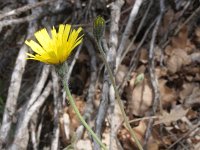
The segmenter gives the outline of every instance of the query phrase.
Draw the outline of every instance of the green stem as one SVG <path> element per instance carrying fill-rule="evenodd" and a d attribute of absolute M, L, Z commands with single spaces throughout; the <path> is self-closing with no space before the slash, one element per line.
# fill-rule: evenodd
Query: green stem
<path fill-rule="evenodd" d="M 108 73 L 111 80 L 112 86 L 113 84 L 114 89 L 118 104 L 122 113 L 125 123 L 128 129 L 131 134 L 131 135 L 135 141 L 139 149 L 139 150 L 143 150 L 143 148 L 136 135 L 135 136 L 135 132 L 132 129 L 129 123 L 129 121 L 124 110 L 123 104 L 120 97 L 119 93 L 117 89 L 117 86 L 116 86 L 112 71 L 111 70 L 111 69 L 106 59 L 106 56 L 101 46 L 101 43 L 99 39 L 97 42 L 96 38 L 95 40 L 97 44 L 97 46 L 102 56 L 102 58 L 107 70 L 108 70 Z"/>
<path fill-rule="evenodd" d="M 97 143 L 105 150 L 107 150 L 106 146 L 105 146 L 97 136 L 88 125 L 83 118 L 80 113 L 77 107 L 76 106 L 76 105 L 69 89 L 67 82 L 63 79 L 63 85 L 67 95 L 69 99 L 70 104 L 78 117 L 79 118 L 81 122 L 88 131 L 92 136 Z"/>

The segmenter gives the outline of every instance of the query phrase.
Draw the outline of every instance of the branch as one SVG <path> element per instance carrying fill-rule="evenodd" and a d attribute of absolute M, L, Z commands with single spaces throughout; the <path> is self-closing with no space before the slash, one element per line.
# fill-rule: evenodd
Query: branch
<path fill-rule="evenodd" d="M 114 67 L 116 63 L 116 53 L 118 42 L 119 23 L 120 17 L 121 9 L 124 3 L 124 0 L 116 0 L 111 7 L 111 20 L 110 33 L 109 42 L 110 48 L 107 55 L 108 55 L 108 61 L 112 67 L 112 68 L 110 69 L 115 70 Z M 120 111 L 115 100 L 115 93 L 112 85 L 110 85 L 109 92 L 110 104 L 109 108 L 110 108 L 109 114 L 111 119 L 110 143 L 109 148 L 110 150 L 115 149 L 117 149 L 116 133 L 123 120 L 122 119 Z"/>
<path fill-rule="evenodd" d="M 58 76 L 55 71 L 55 68 L 52 68 L 51 74 L 52 76 L 53 85 L 53 89 L 54 105 L 54 123 L 53 134 L 52 138 L 53 136 L 51 143 L 51 150 L 55 150 L 59 149 L 59 139 L 60 135 L 59 122 L 59 115 L 62 110 L 61 102 L 60 91 L 59 80 Z"/>
<path fill-rule="evenodd" d="M 133 23 L 134 22 L 137 15 L 140 7 L 143 1 L 144 0 L 136 0 L 133 7 L 129 17 L 129 19 L 124 32 L 122 36 L 122 37 L 119 47 L 117 51 L 116 66 L 116 68 L 118 68 L 121 56 L 126 46 L 126 43 L 130 35 L 132 29 Z"/>
<path fill-rule="evenodd" d="M 158 107 L 158 104 L 160 104 L 160 110 L 162 110 L 160 100 L 160 94 L 158 86 L 158 82 L 157 77 L 155 73 L 154 55 L 154 47 L 157 34 L 158 30 L 160 24 L 165 10 L 164 1 L 165 0 L 160 0 L 160 13 L 157 19 L 156 25 L 155 26 L 153 30 L 152 37 L 150 44 L 149 55 L 148 57 L 149 61 L 149 68 L 148 66 L 149 72 L 151 83 L 153 90 L 154 95 L 153 100 L 153 106 L 152 115 L 155 115 L 156 112 Z M 146 149 L 148 139 L 151 134 L 152 131 L 153 119 L 150 119 L 145 135 L 145 141 L 144 146 Z"/>
<path fill-rule="evenodd" d="M 24 122 L 20 125 L 22 125 L 18 131 L 17 132 L 15 136 L 14 141 L 10 147 L 9 149 L 11 150 L 22 149 L 22 147 L 27 146 L 23 144 L 24 132 L 27 131 L 26 128 L 30 119 L 34 113 L 36 111 L 41 107 L 47 98 L 50 94 L 52 87 L 52 83 L 53 82 L 49 81 L 42 94 L 38 97 L 37 102 L 34 103 L 26 114 L 26 118 L 28 119 L 24 119 Z"/>
<path fill-rule="evenodd" d="M 9 16 L 18 15 L 23 12 L 27 11 L 31 9 L 45 5 L 52 2 L 54 2 L 57 0 L 51 0 L 47 1 L 37 2 L 32 4 L 28 4 L 22 7 L 15 9 L 12 10 L 3 14 L 0 14 L 0 20 L 4 18 Z"/>

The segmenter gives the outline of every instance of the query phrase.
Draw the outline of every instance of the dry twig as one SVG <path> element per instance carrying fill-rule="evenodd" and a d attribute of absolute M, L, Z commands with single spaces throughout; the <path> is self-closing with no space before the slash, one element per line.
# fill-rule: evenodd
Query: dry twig
<path fill-rule="evenodd" d="M 133 22 L 134 22 L 137 15 L 140 7 L 143 1 L 144 0 L 136 0 L 133 7 L 129 17 L 129 19 L 124 32 L 122 36 L 122 37 L 119 47 L 117 51 L 116 64 L 116 68 L 118 68 L 120 62 L 121 56 L 126 46 L 126 43 L 128 39 L 131 32 L 132 26 L 133 26 Z"/>
<path fill-rule="evenodd" d="M 1 20 L 6 17 L 15 15 L 19 15 L 21 13 L 37 7 L 40 7 L 49 3 L 57 1 L 55 0 L 47 0 L 49 1 L 35 2 L 37 3 L 28 4 L 24 6 L 10 11 L 2 14 L 0 14 L 0 20 Z"/>
<path fill-rule="evenodd" d="M 116 63 L 116 52 L 118 43 L 118 39 L 119 23 L 121 9 L 124 3 L 124 1 L 122 0 L 118 0 L 114 2 L 111 7 L 111 23 L 110 30 L 109 45 L 110 47 L 108 52 L 107 53 L 109 61 L 112 70 L 113 69 L 114 71 L 114 67 Z M 110 150 L 115 149 L 117 149 L 116 135 L 119 125 L 122 121 L 122 116 L 120 119 L 119 114 L 119 109 L 116 108 L 117 103 L 115 100 L 115 95 L 114 90 L 112 85 L 110 85 L 109 98 L 110 100 L 109 113 L 111 120 L 111 125 L 110 140 L 110 144 L 109 148 Z"/>
<path fill-rule="evenodd" d="M 46 99 L 45 98 L 49 96 L 51 88 L 51 83 L 45 88 L 46 90 L 41 94 L 49 73 L 49 66 L 44 66 L 42 73 L 42 74 L 38 83 L 33 91 L 33 92 L 30 99 L 24 109 L 19 116 L 19 120 L 17 124 L 16 131 L 13 144 L 12 143 L 11 148 L 18 148 L 22 146 L 26 147 L 27 146 L 24 142 L 29 139 L 25 139 L 25 135 L 27 134 L 27 130 L 28 124 L 30 120 L 33 115 L 43 104 Z"/>
<path fill-rule="evenodd" d="M 153 108 L 152 112 L 154 116 L 156 112 L 158 107 L 158 104 L 160 104 L 160 109 L 161 111 L 160 94 L 158 87 L 158 81 L 157 77 L 155 73 L 154 55 L 155 54 L 154 50 L 155 42 L 158 30 L 158 28 L 161 22 L 163 15 L 165 7 L 164 2 L 164 0 L 160 0 L 160 13 L 158 17 L 157 16 L 157 21 L 155 26 L 153 30 L 152 37 L 150 44 L 149 55 L 148 60 L 149 58 L 149 68 L 148 66 L 150 78 L 153 91 L 154 95 L 153 100 Z M 145 135 L 145 139 L 144 146 L 146 150 L 146 146 L 147 142 L 152 130 L 153 120 L 154 119 L 150 119 Z"/>
<path fill-rule="evenodd" d="M 61 96 L 60 91 L 59 78 L 56 72 L 55 73 L 55 68 L 52 68 L 51 74 L 52 76 L 53 89 L 54 103 L 54 123 L 53 136 L 51 144 L 51 150 L 55 150 L 59 149 L 60 142 L 59 141 L 60 134 L 59 123 L 59 115 L 62 110 L 61 103 Z"/>
<path fill-rule="evenodd" d="M 24 45 L 23 45 L 20 50 L 16 60 L 15 66 L 12 75 L 10 85 L 6 102 L 6 105 L 4 110 L 3 119 L 0 131 L 0 149 L 2 148 L 3 144 L 5 144 L 8 139 L 8 137 L 12 123 L 12 119 L 14 116 L 16 111 L 16 107 L 17 101 L 18 96 L 21 85 L 22 76 L 24 72 L 24 70 L 26 63 L 26 53 L 28 50 L 28 48 Z M 29 23 L 30 29 L 29 27 L 28 33 L 28 37 L 30 37 L 36 30 L 36 26 L 35 26 L 31 23 Z M 1 23 L 0 25 L 1 27 Z"/>

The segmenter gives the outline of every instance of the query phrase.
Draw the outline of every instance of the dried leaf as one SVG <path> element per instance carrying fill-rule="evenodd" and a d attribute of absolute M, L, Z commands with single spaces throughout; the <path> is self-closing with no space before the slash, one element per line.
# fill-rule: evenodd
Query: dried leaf
<path fill-rule="evenodd" d="M 157 67 L 155 70 L 156 75 L 158 79 L 162 77 L 167 75 L 167 68 L 165 67 Z"/>
<path fill-rule="evenodd" d="M 139 141 L 141 141 L 143 144 L 144 140 L 143 142 L 144 139 L 144 137 L 147 127 L 147 126 L 145 122 L 146 121 L 140 121 L 139 125 L 138 126 L 133 128 L 134 131 Z"/>
<path fill-rule="evenodd" d="M 159 81 L 160 98 L 163 106 L 164 106 L 175 101 L 177 97 L 175 90 L 166 86 L 166 84 L 167 80 L 161 79 Z"/>
<path fill-rule="evenodd" d="M 183 101 L 189 96 L 190 96 L 193 90 L 194 86 L 193 84 L 185 83 L 184 83 L 182 87 L 182 89 L 179 95 L 182 101 Z"/>
<path fill-rule="evenodd" d="M 173 37 L 172 40 L 172 47 L 175 48 L 179 48 L 184 49 L 186 47 L 188 38 L 188 30 L 186 26 L 182 28 L 177 37 Z"/>
<path fill-rule="evenodd" d="M 185 88 L 184 90 L 180 92 L 180 96 L 184 102 L 184 105 L 189 107 L 190 106 L 193 104 L 198 103 L 200 103 L 200 89 L 198 84 L 194 84 L 190 85 L 186 84 L 185 86 L 184 84 Z"/>
<path fill-rule="evenodd" d="M 122 144 L 123 142 L 123 148 L 128 150 L 129 149 L 137 149 L 137 146 L 134 140 L 131 136 L 129 131 L 125 128 L 122 129 L 121 128 L 118 134 L 118 139 L 119 139 Z M 147 127 L 146 123 L 144 122 L 146 121 L 140 121 L 139 125 L 138 126 L 133 128 L 134 131 L 136 136 L 137 136 L 138 140 L 142 143 L 144 142 L 144 138 Z"/>
<path fill-rule="evenodd" d="M 169 113 L 165 111 L 164 110 L 162 116 L 159 117 L 159 120 L 155 121 L 155 122 L 154 126 L 155 125 L 163 123 L 167 125 L 169 123 L 176 121 L 180 119 L 186 115 L 189 109 L 182 109 L 184 108 L 180 106 L 180 107 L 179 106 L 175 107 L 174 109 L 172 109 L 170 113 Z"/>
<path fill-rule="evenodd" d="M 148 84 L 147 79 L 144 79 L 142 84 L 139 84 L 135 86 L 134 85 L 133 83 L 135 83 L 135 78 L 132 78 L 130 82 L 130 84 L 128 88 L 126 89 L 128 102 L 129 104 L 129 108 L 131 113 L 138 116 L 143 116 L 147 110 L 148 110 L 152 103 L 152 95 L 153 97 L 152 91 L 149 85 Z"/>
<path fill-rule="evenodd" d="M 173 9 L 168 9 L 166 13 L 164 15 L 162 25 L 160 28 L 160 30 L 159 35 L 163 36 L 169 29 L 169 28 L 174 17 L 174 13 Z"/>
<path fill-rule="evenodd" d="M 167 63 L 167 67 L 169 71 L 169 72 L 174 73 L 179 72 L 177 71 L 181 71 L 180 70 L 183 65 L 187 65 L 191 63 L 191 59 L 190 57 L 184 50 L 180 49 L 174 49 L 172 54 L 168 60 Z"/>
<path fill-rule="evenodd" d="M 143 48 L 142 47 L 140 55 L 140 59 L 139 59 L 142 63 L 146 64 L 148 61 L 148 54 L 147 49 Z"/>
<path fill-rule="evenodd" d="M 147 142 L 148 150 L 159 150 L 159 141 L 158 141 L 153 138 L 153 137 L 152 135 L 149 139 L 148 144 Z"/>
<path fill-rule="evenodd" d="M 74 130 L 75 129 L 80 125 L 80 122 L 72 107 L 70 105 L 67 111 L 69 115 L 71 122 L 71 126 Z M 85 102 L 82 100 L 81 99 L 80 101 L 80 97 L 76 97 L 75 99 L 79 99 L 79 100 L 74 101 L 76 102 L 76 105 L 79 110 L 81 114 L 83 114 L 85 106 Z"/>
<path fill-rule="evenodd" d="M 196 37 L 196 41 L 200 43 L 200 28 L 198 28 L 200 27 L 196 28 L 195 33 Z"/>
<path fill-rule="evenodd" d="M 175 73 L 181 69 L 182 63 L 182 59 L 178 57 L 173 55 L 174 56 L 171 56 L 167 62 L 167 67 L 170 73 Z"/>
<path fill-rule="evenodd" d="M 116 77 L 116 83 L 121 83 L 123 80 L 128 71 L 128 67 L 124 65 L 120 65 L 117 72 Z"/>
<path fill-rule="evenodd" d="M 166 52 L 164 53 L 168 55 L 171 56 L 174 49 L 172 46 L 168 45 L 165 49 L 164 51 Z"/>

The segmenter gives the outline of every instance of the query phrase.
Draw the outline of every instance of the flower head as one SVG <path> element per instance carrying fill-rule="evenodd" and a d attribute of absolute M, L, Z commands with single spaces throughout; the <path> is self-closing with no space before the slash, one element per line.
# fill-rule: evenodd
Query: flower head
<path fill-rule="evenodd" d="M 83 35 L 79 36 L 79 33 L 83 30 L 80 26 L 77 30 L 75 29 L 71 30 L 71 25 L 67 24 L 65 25 L 61 24 L 60 26 L 59 24 L 59 29 L 57 33 L 54 27 L 51 31 L 51 36 L 50 36 L 45 28 L 38 31 L 34 34 L 38 42 L 38 43 L 32 40 L 28 41 L 26 39 L 25 43 L 36 53 L 34 55 L 29 53 L 26 54 L 30 57 L 26 58 L 40 61 L 49 64 L 60 64 L 64 62 L 69 56 L 73 49 L 81 43 L 83 38 L 82 39 Z"/>

